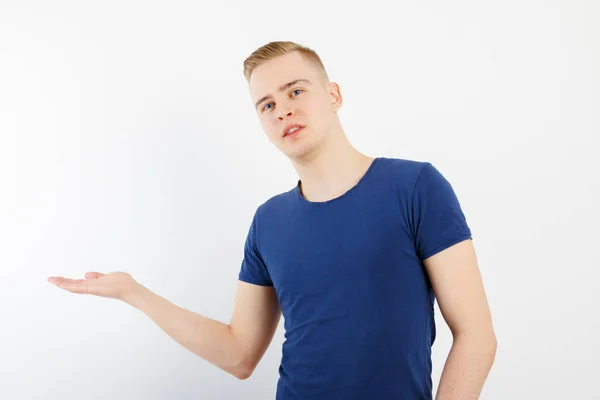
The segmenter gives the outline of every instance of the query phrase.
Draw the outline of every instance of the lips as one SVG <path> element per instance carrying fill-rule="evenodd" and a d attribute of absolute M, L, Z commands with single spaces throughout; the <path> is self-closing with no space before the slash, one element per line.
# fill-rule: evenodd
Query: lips
<path fill-rule="evenodd" d="M 290 124 L 285 127 L 282 132 L 282 136 L 285 137 L 289 135 L 297 133 L 302 129 L 304 128 L 304 126 L 299 124 Z M 297 128 L 291 131 L 290 133 L 290 130 L 293 128 Z"/>

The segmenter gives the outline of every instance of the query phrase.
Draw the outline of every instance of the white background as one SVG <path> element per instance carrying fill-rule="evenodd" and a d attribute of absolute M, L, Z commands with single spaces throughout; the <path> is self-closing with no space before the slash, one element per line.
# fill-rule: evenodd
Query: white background
<path fill-rule="evenodd" d="M 344 101 L 340 116 L 351 142 L 365 154 L 431 161 L 453 183 L 471 227 L 499 341 L 496 361 L 482 393 L 481 399 L 600 399 L 597 386 L 599 278 L 600 164 L 598 160 L 600 127 L 600 7 L 598 1 L 370 1 L 368 6 L 343 2 L 153 2 L 131 1 L 91 2 L 30 2 L 1 0 L 0 15 L 0 399 L 273 399 L 283 338 L 283 320 L 264 359 L 250 380 L 240 381 L 185 350 L 137 310 L 117 301 L 65 292 L 45 281 L 51 275 L 81 278 L 86 271 L 128 271 L 145 286 L 179 305 L 229 323 L 245 237 L 255 208 L 271 196 L 294 187 L 297 177 L 289 161 L 268 142 L 253 111 L 241 64 L 254 49 L 272 40 L 292 40 L 315 49 L 321 56 L 332 80 L 340 84 Z M 438 338 L 433 347 L 435 388 L 452 339 L 438 311 Z"/>

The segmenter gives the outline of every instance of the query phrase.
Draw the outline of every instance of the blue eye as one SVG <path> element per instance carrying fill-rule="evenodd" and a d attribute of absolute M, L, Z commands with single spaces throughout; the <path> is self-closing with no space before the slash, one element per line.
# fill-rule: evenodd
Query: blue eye
<path fill-rule="evenodd" d="M 262 111 L 266 111 L 268 110 L 267 106 L 271 105 L 273 103 L 267 103 L 267 104 L 263 106 Z M 299 92 L 303 92 L 303 90 L 301 89 L 297 89 L 295 90 L 290 93 Z"/>

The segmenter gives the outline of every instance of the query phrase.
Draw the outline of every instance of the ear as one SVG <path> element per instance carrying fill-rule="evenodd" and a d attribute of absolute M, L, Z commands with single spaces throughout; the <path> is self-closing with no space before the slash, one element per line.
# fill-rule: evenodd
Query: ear
<path fill-rule="evenodd" d="M 328 92 L 330 96 L 331 102 L 331 106 L 334 112 L 337 112 L 341 107 L 343 103 L 343 99 L 342 97 L 340 88 L 338 84 L 334 82 L 333 82 L 329 84 L 329 90 Z"/>

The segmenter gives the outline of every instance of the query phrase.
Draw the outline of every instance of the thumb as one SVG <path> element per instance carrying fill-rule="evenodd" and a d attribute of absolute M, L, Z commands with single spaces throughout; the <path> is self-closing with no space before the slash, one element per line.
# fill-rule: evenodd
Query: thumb
<path fill-rule="evenodd" d="M 101 277 L 105 275 L 104 274 L 97 272 L 88 272 L 85 274 L 85 278 L 88 279 L 96 279 Z"/>

